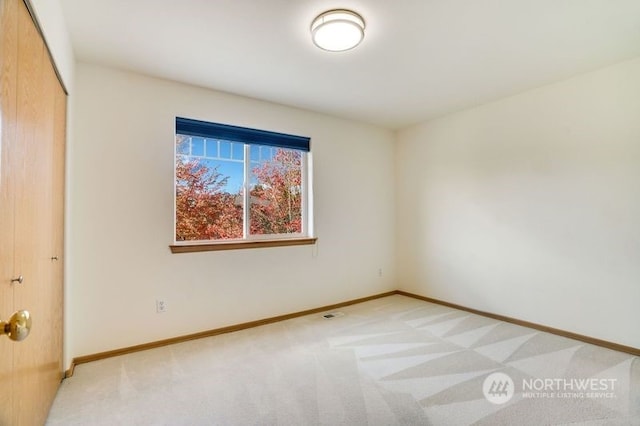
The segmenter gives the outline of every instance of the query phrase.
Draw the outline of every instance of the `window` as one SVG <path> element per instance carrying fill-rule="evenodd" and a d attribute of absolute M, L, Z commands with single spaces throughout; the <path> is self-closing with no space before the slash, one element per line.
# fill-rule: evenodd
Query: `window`
<path fill-rule="evenodd" d="M 233 248 L 274 245 L 313 243 L 310 211 L 311 199 L 309 138 L 278 133 L 181 118 L 176 118 L 175 161 L 175 243 L 172 247 L 173 252 L 196 251 L 200 249 L 180 249 L 180 247 L 209 245 L 209 249 Z M 261 242 L 278 242 L 271 244 L 261 244 Z M 247 246 L 241 243 L 254 243 Z"/>

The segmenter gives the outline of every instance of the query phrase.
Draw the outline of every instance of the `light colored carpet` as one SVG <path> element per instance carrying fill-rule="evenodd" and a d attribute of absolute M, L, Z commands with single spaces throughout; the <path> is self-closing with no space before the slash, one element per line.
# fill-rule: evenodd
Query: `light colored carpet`
<path fill-rule="evenodd" d="M 449 425 L 541 425 L 545 424 L 640 425 L 640 358 L 410 298 L 397 295 L 339 309 L 344 315 L 328 320 L 318 314 L 238 332 L 99 361 L 78 366 L 73 377 L 64 381 L 52 408 L 47 425 Z M 514 382 L 513 397 L 502 404 L 490 403 L 483 392 L 484 380 L 493 372 L 506 373 Z M 589 389 L 575 391 L 580 379 L 592 378 Z M 525 384 L 543 386 L 542 378 L 552 385 L 539 389 L 523 389 Z M 491 395 L 499 395 L 499 388 L 488 388 Z"/>

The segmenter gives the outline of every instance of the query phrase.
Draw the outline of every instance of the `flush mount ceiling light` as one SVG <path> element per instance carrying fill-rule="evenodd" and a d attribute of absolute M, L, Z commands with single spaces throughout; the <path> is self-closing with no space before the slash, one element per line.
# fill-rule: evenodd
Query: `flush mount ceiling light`
<path fill-rule="evenodd" d="M 311 29 L 312 39 L 315 45 L 324 50 L 335 52 L 350 50 L 360 44 L 364 36 L 365 23 L 363 18 L 358 14 L 352 11 L 344 9 L 336 9 L 327 11 L 321 14 L 314 19 L 311 25 Z"/>

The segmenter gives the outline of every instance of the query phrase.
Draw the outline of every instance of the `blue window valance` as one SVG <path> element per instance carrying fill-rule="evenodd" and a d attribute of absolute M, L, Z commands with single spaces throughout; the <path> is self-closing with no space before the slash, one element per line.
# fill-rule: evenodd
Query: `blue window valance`
<path fill-rule="evenodd" d="M 180 117 L 176 117 L 176 133 L 183 135 L 225 140 L 235 142 L 264 145 L 304 151 L 310 151 L 310 138 L 269 131 L 248 128 L 224 124 L 208 122 Z"/>

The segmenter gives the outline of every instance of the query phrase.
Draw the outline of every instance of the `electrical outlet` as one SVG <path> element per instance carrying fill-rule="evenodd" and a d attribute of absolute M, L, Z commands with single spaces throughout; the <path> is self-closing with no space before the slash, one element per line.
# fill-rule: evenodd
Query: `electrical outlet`
<path fill-rule="evenodd" d="M 157 313 L 162 313 L 166 312 L 167 308 L 166 302 L 163 300 L 158 299 L 157 301 L 156 299 L 156 309 Z"/>
<path fill-rule="evenodd" d="M 384 269 L 380 268 L 378 270 L 378 276 L 381 277 L 383 276 L 383 270 Z"/>

